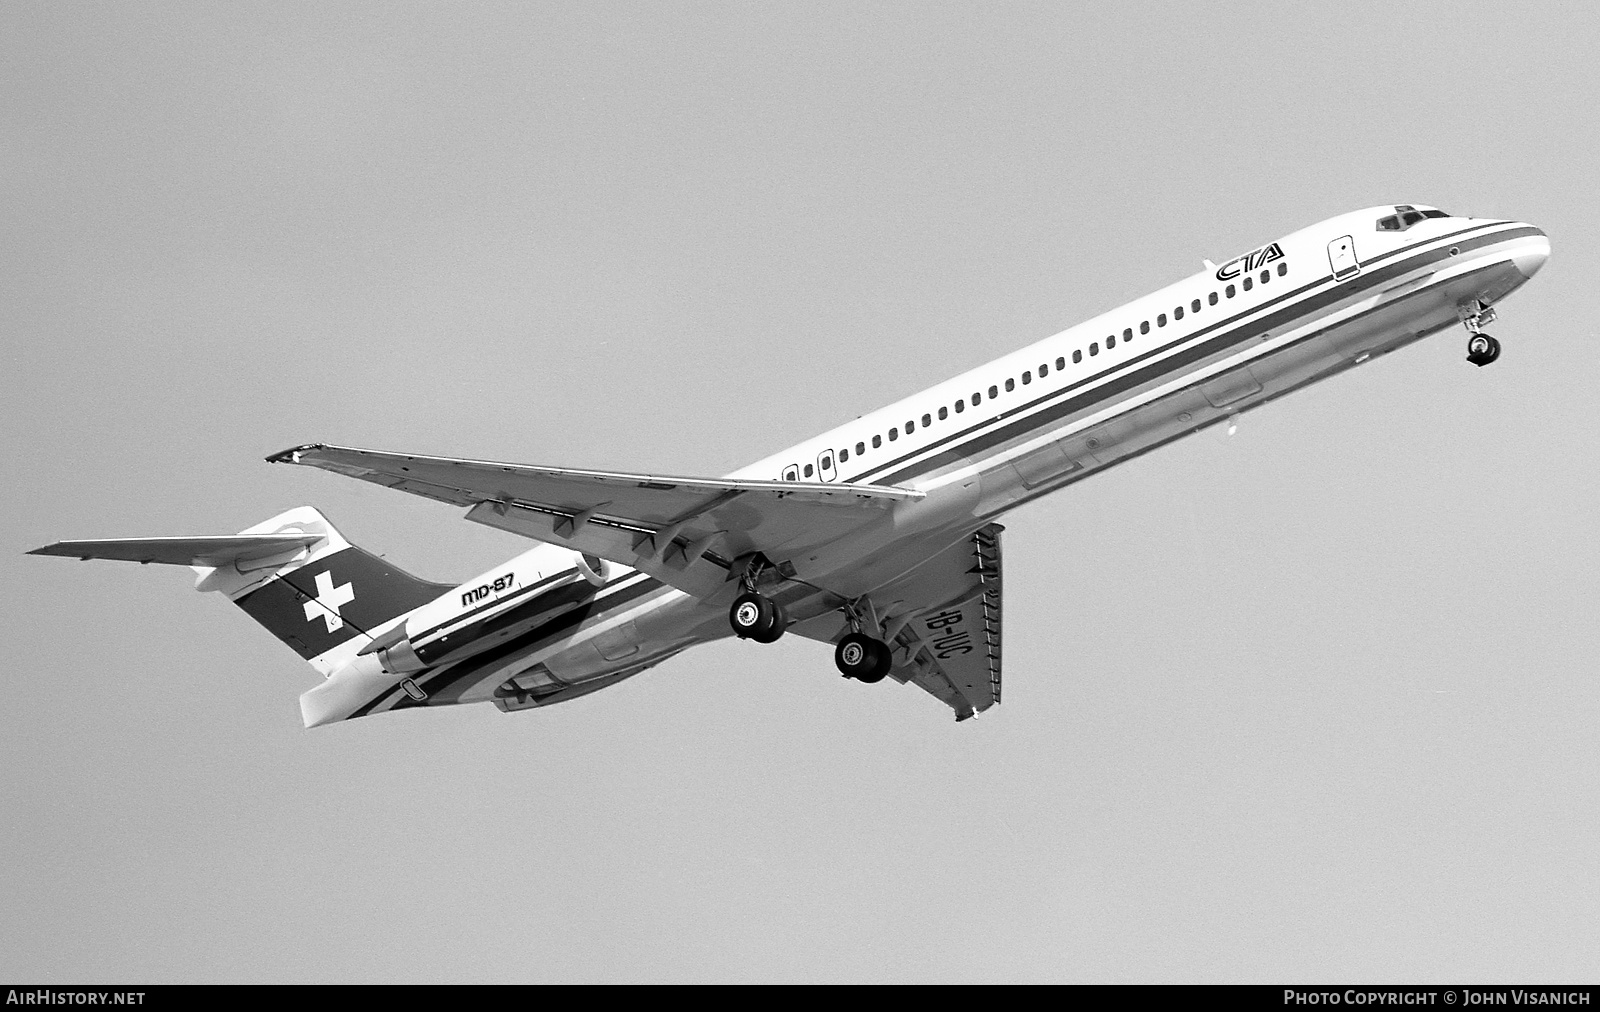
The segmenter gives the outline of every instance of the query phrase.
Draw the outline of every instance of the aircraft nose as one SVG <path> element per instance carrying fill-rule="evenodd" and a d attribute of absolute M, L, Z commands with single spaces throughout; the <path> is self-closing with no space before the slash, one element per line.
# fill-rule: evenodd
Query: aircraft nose
<path fill-rule="evenodd" d="M 1538 235 L 1536 239 L 1530 240 L 1525 251 L 1517 254 L 1513 259 L 1517 270 L 1526 278 L 1531 279 L 1542 267 L 1548 258 L 1550 251 L 1549 239 L 1542 231 L 1535 228 Z"/>

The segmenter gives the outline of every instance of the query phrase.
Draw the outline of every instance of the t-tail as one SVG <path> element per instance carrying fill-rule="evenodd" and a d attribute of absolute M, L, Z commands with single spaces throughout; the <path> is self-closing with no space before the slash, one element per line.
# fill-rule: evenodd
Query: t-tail
<path fill-rule="evenodd" d="M 196 590 L 222 593 L 326 677 L 351 664 L 381 626 L 440 597 L 455 586 L 424 581 L 351 544 L 317 509 L 302 505 L 232 536 L 167 537 L 61 542 L 34 550 L 30 554 L 191 566 L 197 574 Z M 325 713 L 301 700 L 307 726 L 333 719 L 337 708 Z"/>

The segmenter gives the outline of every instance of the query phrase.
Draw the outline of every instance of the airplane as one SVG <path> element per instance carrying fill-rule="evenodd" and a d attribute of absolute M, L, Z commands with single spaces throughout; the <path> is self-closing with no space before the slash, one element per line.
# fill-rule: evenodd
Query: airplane
<path fill-rule="evenodd" d="M 1484 367 L 1500 357 L 1500 343 L 1485 331 L 1500 301 L 1535 275 L 1550 254 L 1546 233 L 1526 222 L 1453 216 L 1433 206 L 1401 203 L 1341 214 L 1204 269 L 1197 274 L 718 479 L 604 472 L 374 451 L 315 443 L 272 454 L 267 461 L 316 467 L 466 509 L 465 519 L 531 538 L 536 547 L 458 586 L 424 581 L 351 544 L 313 507 L 294 508 L 233 536 L 61 541 L 28 553 L 191 566 L 198 590 L 222 593 L 308 661 L 324 678 L 299 698 L 307 728 L 388 711 L 481 701 L 511 713 L 564 702 L 622 682 L 696 645 L 731 636 L 767 644 L 787 633 L 833 645 L 837 671 L 862 683 L 913 682 L 965 720 L 1001 702 L 1002 514 L 1307 385 L 1454 326 L 1466 328 L 1468 362 Z"/>

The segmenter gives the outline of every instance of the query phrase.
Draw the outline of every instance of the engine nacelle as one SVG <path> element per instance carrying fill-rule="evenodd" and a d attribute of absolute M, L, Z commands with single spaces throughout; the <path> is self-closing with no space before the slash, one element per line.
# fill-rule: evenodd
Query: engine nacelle
<path fill-rule="evenodd" d="M 584 603 L 610 578 L 611 565 L 595 557 L 580 555 L 555 546 L 544 545 L 447 593 L 411 613 L 373 638 L 359 653 L 375 655 L 386 672 L 411 675 L 448 659 L 457 660 L 504 641 Z"/>
<path fill-rule="evenodd" d="M 380 634 L 358 652 L 358 656 L 372 654 L 376 655 L 384 671 L 397 674 L 408 674 L 423 670 L 427 666 L 412 645 L 409 628 L 410 619 L 406 618 L 384 633 Z"/>

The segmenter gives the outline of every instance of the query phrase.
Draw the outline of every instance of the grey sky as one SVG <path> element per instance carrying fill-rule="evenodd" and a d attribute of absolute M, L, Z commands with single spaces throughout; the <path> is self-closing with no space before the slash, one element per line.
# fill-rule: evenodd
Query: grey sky
<path fill-rule="evenodd" d="M 1595 13 L 1588 5 L 1242 5 L 793 5 L 104 6 L 8 2 L 0 10 L 0 409 L 12 477 L 1 486 L 12 689 L 0 718 L 0 977 L 49 981 L 428 980 L 1592 980 L 1600 969 L 1600 797 L 1596 374 Z M 466 578 L 527 545 L 444 507 L 260 457 L 307 440 L 540 463 L 717 475 L 1260 243 L 1337 212 L 1394 200 L 1536 222 L 1553 237 L 1550 265 L 1502 310 L 1500 363 L 1473 370 L 1459 334 L 1444 335 L 1245 416 L 1236 437 L 1208 431 L 1008 517 L 1005 705 L 966 725 L 916 688 L 845 683 L 820 644 L 720 642 L 575 704 L 515 716 L 470 706 L 301 731 L 296 698 L 317 676 L 240 613 L 170 570 L 20 557 L 57 538 L 233 532 L 300 502 L 318 505 L 355 541 L 431 578 Z"/>

